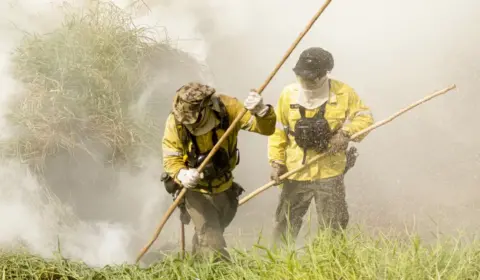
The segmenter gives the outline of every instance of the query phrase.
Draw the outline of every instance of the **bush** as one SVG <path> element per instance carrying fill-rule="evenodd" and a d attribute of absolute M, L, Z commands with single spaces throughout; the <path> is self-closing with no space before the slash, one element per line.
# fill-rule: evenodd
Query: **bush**
<path fill-rule="evenodd" d="M 67 10 L 63 24 L 48 34 L 27 34 L 13 54 L 14 76 L 26 89 L 10 104 L 11 112 L 6 119 L 15 129 L 14 137 L 3 143 L 2 152 L 5 157 L 22 159 L 52 189 L 90 187 L 107 187 L 115 184 L 116 168 L 142 168 L 139 159 L 145 155 L 160 156 L 164 119 L 170 110 L 174 92 L 182 83 L 201 79 L 204 71 L 201 64 L 189 55 L 170 46 L 168 40 L 157 40 L 153 29 L 137 27 L 127 13 L 111 3 L 101 3 L 95 9 L 82 13 L 75 10 Z M 78 181 L 94 178 L 85 184 Z"/>

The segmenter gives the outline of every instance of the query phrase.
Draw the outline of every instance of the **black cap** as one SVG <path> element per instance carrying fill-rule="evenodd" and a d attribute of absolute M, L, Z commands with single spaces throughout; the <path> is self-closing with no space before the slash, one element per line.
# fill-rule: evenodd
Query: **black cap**
<path fill-rule="evenodd" d="M 312 47 L 303 51 L 300 56 L 293 70 L 295 74 L 301 77 L 308 79 L 315 79 L 324 76 L 327 72 L 332 70 L 334 65 L 333 57 L 331 53 L 319 47 Z"/>

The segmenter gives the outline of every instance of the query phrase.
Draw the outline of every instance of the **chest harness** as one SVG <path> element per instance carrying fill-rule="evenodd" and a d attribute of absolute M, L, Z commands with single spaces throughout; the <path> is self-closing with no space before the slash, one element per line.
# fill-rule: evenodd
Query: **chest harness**
<path fill-rule="evenodd" d="M 313 150 L 318 153 L 323 153 L 328 148 L 328 144 L 333 134 L 327 121 L 324 117 L 327 101 L 321 105 L 317 113 L 312 118 L 307 118 L 305 113 L 306 108 L 298 104 L 289 105 L 291 109 L 298 108 L 301 118 L 296 123 L 293 131 L 287 128 L 287 133 L 294 137 L 294 139 L 298 146 L 303 149 L 303 157 L 302 164 L 305 164 L 306 158 L 307 150 Z"/>

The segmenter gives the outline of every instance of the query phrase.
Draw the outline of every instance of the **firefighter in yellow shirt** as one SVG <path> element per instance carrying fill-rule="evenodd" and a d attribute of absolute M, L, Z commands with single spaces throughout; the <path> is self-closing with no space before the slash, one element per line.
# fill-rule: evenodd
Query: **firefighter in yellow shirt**
<path fill-rule="evenodd" d="M 328 73 L 333 69 L 334 59 L 330 52 L 318 47 L 311 47 L 302 52 L 293 70 L 297 78 L 297 82 L 289 85 L 283 89 L 276 108 L 277 124 L 275 133 L 269 137 L 268 149 L 269 161 L 272 168 L 271 179 L 280 184 L 279 177 L 288 171 L 299 167 L 313 157 L 328 150 L 330 154 L 288 178 L 284 181 L 279 203 L 276 213 L 276 223 L 274 234 L 276 242 L 287 234 L 287 228 L 291 229 L 288 233 L 295 241 L 302 224 L 302 218 L 306 213 L 311 202 L 314 198 L 320 227 L 327 227 L 337 230 L 346 228 L 349 218 L 345 196 L 344 175 L 346 171 L 352 164 L 347 161 L 347 152 L 349 137 L 373 124 L 374 120 L 369 109 L 350 86 L 329 76 Z M 365 135 L 355 140 L 361 142 Z"/>
<path fill-rule="evenodd" d="M 193 239 L 193 253 L 203 254 L 215 251 L 227 257 L 226 244 L 223 234 L 225 229 L 231 222 L 236 214 L 238 205 L 238 198 L 244 189 L 234 181 L 232 172 L 239 162 L 239 152 L 237 148 L 237 137 L 240 130 L 244 130 L 268 136 L 273 134 L 275 130 L 276 117 L 274 109 L 271 105 L 265 105 L 260 95 L 252 90 L 242 105 L 236 98 L 221 94 L 217 94 L 215 89 L 209 86 L 198 83 L 188 83 L 178 90 L 174 99 L 173 110 L 167 119 L 162 143 L 163 155 L 163 163 L 165 172 L 162 179 L 168 192 L 172 194 L 176 193 L 181 186 L 187 189 L 181 209 L 186 210 L 183 214 L 185 224 L 192 220 L 195 227 L 195 233 Z M 238 123 L 200 174 L 197 169 L 236 117 L 245 108 L 249 109 Z"/>

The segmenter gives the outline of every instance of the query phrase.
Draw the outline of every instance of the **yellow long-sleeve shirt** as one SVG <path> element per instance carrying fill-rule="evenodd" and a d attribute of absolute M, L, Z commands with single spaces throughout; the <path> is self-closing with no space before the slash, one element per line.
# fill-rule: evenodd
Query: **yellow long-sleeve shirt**
<path fill-rule="evenodd" d="M 187 168 L 186 163 L 188 156 L 188 152 L 191 151 L 192 143 L 188 143 L 188 151 L 183 148 L 182 138 L 179 134 L 180 129 L 177 126 L 174 118 L 171 113 L 167 119 L 162 143 L 163 155 L 163 163 L 164 169 L 171 177 L 175 179 L 181 169 Z M 275 131 L 276 115 L 273 107 L 269 106 L 269 110 L 265 116 L 259 117 L 252 115 L 248 110 L 227 138 L 220 146 L 227 150 L 232 156 L 229 163 L 230 171 L 233 171 L 236 166 L 238 160 L 235 151 L 237 144 L 237 137 L 240 130 L 244 130 L 268 136 L 272 135 Z M 236 117 L 244 108 L 243 104 L 238 101 L 238 99 L 224 95 L 218 95 L 221 102 L 225 105 L 230 125 Z M 195 137 L 200 153 L 205 153 L 213 149 L 212 136 L 213 131 L 210 131 L 205 134 Z M 228 179 L 222 178 L 214 179 L 213 183 L 213 193 L 223 192 L 231 187 L 233 181 L 233 177 Z M 225 132 L 223 129 L 217 129 L 217 138 L 220 139 Z M 207 182 L 201 180 L 199 186 L 208 186 Z M 193 189 L 205 193 L 206 191 L 202 189 Z M 212 108 L 218 112 L 221 108 Z M 217 119 L 217 126 L 219 122 Z"/>
<path fill-rule="evenodd" d="M 287 130 L 293 130 L 296 123 L 301 117 L 298 109 L 291 108 L 290 104 L 298 104 L 300 86 L 296 83 L 288 85 L 284 88 L 279 99 L 276 107 L 277 123 L 275 133 L 269 137 L 268 146 L 269 163 L 276 162 L 286 165 L 288 170 L 292 170 L 302 166 L 304 151 L 296 143 L 293 136 L 287 134 Z M 370 110 L 362 101 L 353 89 L 346 84 L 337 80 L 330 79 L 330 95 L 325 110 L 325 118 L 332 130 L 342 129 L 350 136 L 368 127 L 373 124 L 374 120 Z M 306 181 L 315 180 L 338 176 L 344 172 L 346 163 L 346 157 L 345 152 L 340 152 L 321 159 L 288 178 L 289 180 Z M 313 117 L 319 110 L 319 108 L 310 110 L 306 108 L 305 113 L 306 117 Z M 307 161 L 318 154 L 314 151 L 308 150 L 306 157 Z M 358 143 L 365 138 L 366 134 L 359 137 L 354 140 Z"/>

